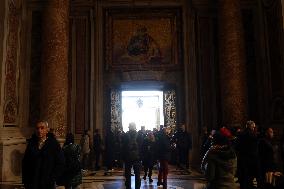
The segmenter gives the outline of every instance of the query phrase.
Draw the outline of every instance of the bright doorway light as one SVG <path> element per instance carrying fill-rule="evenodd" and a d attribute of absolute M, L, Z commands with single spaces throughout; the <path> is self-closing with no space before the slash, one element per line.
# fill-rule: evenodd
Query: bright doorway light
<path fill-rule="evenodd" d="M 128 131 L 128 126 L 131 121 L 136 123 L 137 130 L 140 130 L 141 126 L 145 126 L 145 130 L 153 130 L 153 128 L 159 128 L 159 126 L 164 124 L 163 107 L 163 91 L 122 91 L 122 123 L 124 132 Z"/>

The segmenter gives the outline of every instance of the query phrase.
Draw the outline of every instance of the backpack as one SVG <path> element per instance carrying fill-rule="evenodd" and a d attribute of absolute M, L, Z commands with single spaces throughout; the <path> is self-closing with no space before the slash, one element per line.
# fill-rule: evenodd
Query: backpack
<path fill-rule="evenodd" d="M 127 160 L 132 161 L 138 160 L 140 159 L 139 156 L 139 149 L 137 141 L 137 133 L 132 133 L 128 132 L 126 135 L 128 140 L 126 140 L 127 142 L 127 150 L 126 155 L 127 153 L 126 158 Z"/>
<path fill-rule="evenodd" d="M 75 175 L 79 173 L 81 170 L 81 163 L 78 155 L 80 155 L 79 152 L 80 154 L 80 149 L 79 145 L 74 145 L 74 150 L 77 154 L 76 155 L 74 154 L 73 156 L 69 156 L 65 157 L 66 163 L 65 171 L 71 174 L 71 175 Z"/>

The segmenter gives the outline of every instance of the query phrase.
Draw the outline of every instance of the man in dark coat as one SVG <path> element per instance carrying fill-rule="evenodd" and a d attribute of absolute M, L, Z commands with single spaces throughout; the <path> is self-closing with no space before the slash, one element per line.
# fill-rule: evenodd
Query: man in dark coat
<path fill-rule="evenodd" d="M 265 134 L 264 138 L 260 139 L 258 145 L 259 152 L 260 166 L 260 180 L 259 187 L 262 189 L 266 189 L 275 188 L 273 187 L 272 186 L 272 178 L 275 177 L 282 175 L 278 172 L 278 168 L 274 157 L 275 153 L 274 148 L 272 142 L 273 136 L 274 138 L 273 129 L 269 127 L 265 130 Z"/>
<path fill-rule="evenodd" d="M 157 157 L 159 161 L 160 166 L 159 167 L 158 180 L 157 185 L 163 185 L 163 189 L 167 189 L 167 183 L 168 167 L 168 163 L 170 159 L 171 155 L 171 145 L 170 141 L 169 134 L 171 131 L 169 127 L 164 127 L 162 131 L 159 134 L 157 141 Z"/>
<path fill-rule="evenodd" d="M 115 136 L 112 130 L 110 129 L 109 129 L 106 134 L 105 139 L 105 151 L 104 156 L 106 169 L 104 175 L 112 174 L 112 172 L 114 161 L 114 150 L 116 149 L 113 149 L 115 145 Z"/>
<path fill-rule="evenodd" d="M 192 148 L 192 138 L 190 134 L 185 130 L 185 126 L 183 123 L 178 129 L 174 136 L 174 141 L 175 139 L 178 155 L 178 165 L 180 168 L 189 170 L 189 152 Z M 185 167 L 182 166 L 184 165 Z"/>
<path fill-rule="evenodd" d="M 141 169 L 139 146 L 138 147 L 137 136 L 136 126 L 133 122 L 129 124 L 129 131 L 125 134 L 123 138 L 122 151 L 122 155 L 125 165 L 125 183 L 126 189 L 131 189 L 131 169 L 133 166 L 135 177 L 135 189 L 140 189 L 141 184 L 140 173 L 140 167 Z"/>
<path fill-rule="evenodd" d="M 53 135 L 48 135 L 48 123 L 45 121 L 38 121 L 36 127 L 36 134 L 32 136 L 32 138 L 28 140 L 28 144 L 26 149 L 22 163 L 22 181 L 26 189 L 55 189 L 56 185 L 56 180 L 61 174 L 63 170 L 64 166 L 64 156 L 60 146 L 58 142 Z"/>
<path fill-rule="evenodd" d="M 258 162 L 258 144 L 257 131 L 255 123 L 252 121 L 248 121 L 246 125 L 246 129 L 240 134 L 237 142 L 235 147 L 237 152 L 238 158 L 238 176 L 237 174 L 240 184 L 240 189 L 250 189 L 254 188 L 253 179 L 256 178 L 258 179 L 258 172 L 259 174 L 258 167 L 259 169 Z"/>
<path fill-rule="evenodd" d="M 95 129 L 95 131 L 93 139 L 93 147 L 95 158 L 95 170 L 99 170 L 100 168 L 99 164 L 100 160 L 101 153 L 102 149 L 102 141 L 101 136 L 99 132 L 99 129 Z"/>

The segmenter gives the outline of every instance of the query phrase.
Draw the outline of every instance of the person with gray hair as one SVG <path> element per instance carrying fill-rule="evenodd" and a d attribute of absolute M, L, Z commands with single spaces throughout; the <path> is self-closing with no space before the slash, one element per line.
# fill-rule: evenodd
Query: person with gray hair
<path fill-rule="evenodd" d="M 61 149 L 60 145 L 54 136 L 55 135 L 48 135 L 49 127 L 46 121 L 41 120 L 37 122 L 35 129 L 36 129 L 35 134 L 31 138 L 27 140 L 27 146 L 22 162 L 22 181 L 26 189 L 55 189 L 56 185 L 56 181 L 62 173 L 64 168 L 64 164 L 65 162 L 63 153 Z"/>
<path fill-rule="evenodd" d="M 238 171 L 237 176 L 239 180 L 240 185 L 240 189 L 254 188 L 254 184 L 253 182 L 254 178 L 259 179 L 259 167 L 258 146 L 257 129 L 256 125 L 254 121 L 248 120 L 250 121 L 247 121 L 245 130 L 240 134 L 237 140 L 235 147 L 236 153 L 237 151 L 238 161 Z"/>
<path fill-rule="evenodd" d="M 125 183 L 126 189 L 131 189 L 131 169 L 133 166 L 135 177 L 135 189 L 139 189 L 141 185 L 140 172 L 141 166 L 138 143 L 137 142 L 137 136 L 136 125 L 134 122 L 130 122 L 132 123 L 129 123 L 129 131 L 123 136 L 122 147 L 122 158 L 125 164 Z"/>

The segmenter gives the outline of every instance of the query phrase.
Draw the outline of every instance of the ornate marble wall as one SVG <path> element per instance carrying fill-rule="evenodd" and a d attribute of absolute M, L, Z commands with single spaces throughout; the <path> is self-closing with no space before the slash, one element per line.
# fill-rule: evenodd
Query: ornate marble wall
<path fill-rule="evenodd" d="M 283 29 L 284 27 L 284 0 L 281 0 L 282 4 L 282 13 L 283 25 Z"/>
<path fill-rule="evenodd" d="M 284 123 L 284 54 L 283 50 L 284 44 L 283 42 L 284 38 L 282 23 L 282 15 L 281 0 L 263 0 L 262 2 L 264 27 L 266 28 L 264 35 L 264 39 L 266 44 L 265 48 L 266 52 L 265 56 L 266 60 L 265 71 L 266 75 L 262 77 L 267 78 L 266 86 L 266 90 L 265 97 L 267 105 L 266 110 L 268 116 L 266 120 L 267 124 L 280 125 Z"/>
<path fill-rule="evenodd" d="M 4 43 L 5 53 L 3 63 L 4 61 L 3 74 L 4 72 L 3 79 L 3 86 L 4 84 L 3 91 L 3 116 L 4 114 L 3 122 L 3 126 L 13 127 L 18 125 L 19 101 L 19 59 L 21 47 L 21 42 L 20 38 L 22 13 L 22 0 L 12 1 L 7 0 L 6 3 L 6 11 L 7 9 L 6 17 L 6 21 L 5 28 L 7 32 Z"/>
<path fill-rule="evenodd" d="M 188 129 L 193 133 L 194 146 L 200 146 L 201 126 L 218 127 L 222 119 L 220 115 L 219 71 L 218 66 L 219 58 L 218 53 L 217 6 L 209 0 L 196 0 L 192 1 L 184 0 L 152 0 L 107 0 L 103 1 L 83 0 L 72 0 L 71 4 L 70 19 L 70 57 L 68 75 L 69 82 L 68 87 L 69 91 L 68 102 L 68 128 L 79 136 L 83 129 L 103 128 L 107 121 L 105 115 L 110 112 L 107 105 L 108 90 L 110 86 L 116 86 L 123 82 L 148 80 L 171 83 L 178 86 L 177 94 L 179 99 L 177 112 L 180 120 L 185 120 L 188 125 Z M 126 8 L 180 7 L 182 11 L 182 35 L 183 39 L 181 57 L 182 69 L 178 71 L 126 70 L 111 72 L 105 71 L 105 30 L 104 9 L 115 7 Z M 13 122 L 10 117 L 15 118 L 15 114 L 27 118 L 28 114 L 20 111 L 21 107 L 29 112 L 31 117 L 39 116 L 39 99 L 34 99 L 38 94 L 40 83 L 36 83 L 40 66 L 32 69 L 41 62 L 41 14 L 44 7 L 41 0 L 27 0 L 27 23 L 23 24 L 28 27 L 26 43 L 22 43 L 25 50 L 26 56 L 22 59 L 23 63 L 15 62 L 15 54 L 24 53 L 18 47 L 21 43 L 20 38 L 14 38 L 12 44 L 18 51 L 5 54 L 4 58 L 8 57 L 10 61 L 2 64 L 2 74 L 7 66 L 14 68 L 20 65 L 25 65 L 20 72 L 16 71 L 7 76 L 5 74 L 1 76 L 1 112 L 5 112 L 4 102 L 18 99 L 17 104 L 22 105 L 14 111 L 13 104 L 7 108 L 7 123 Z M 242 4 L 245 25 L 248 29 L 245 38 L 258 40 L 246 40 L 246 47 L 252 51 L 246 51 L 247 63 L 254 63 L 249 65 L 251 74 L 256 73 L 253 80 L 258 86 L 249 92 L 258 96 L 249 106 L 254 107 L 256 103 L 259 111 L 255 117 L 260 117 L 259 122 L 263 125 L 271 124 L 270 117 L 272 108 L 270 95 L 273 88 L 273 94 L 278 94 L 278 83 L 274 83 L 276 78 L 270 78 L 271 73 L 268 68 L 276 56 L 267 56 L 270 48 L 280 48 L 272 53 L 279 54 L 283 47 L 271 45 L 278 39 L 268 36 L 275 36 L 274 25 L 270 22 L 277 16 L 269 6 L 264 9 L 263 4 L 254 4 L 256 1 L 242 0 Z M 11 173 L 17 173 L 17 168 L 10 167 L 8 172 L 7 167 L 13 159 L 15 154 L 20 158 L 22 151 L 13 152 L 13 149 L 24 148 L 24 140 L 16 139 L 8 142 L 5 138 L 5 145 L 1 147 L 2 158 L 4 151 L 9 153 L 5 157 L 13 157 L 2 162 L 4 172 Z M 23 127 L 15 131 L 1 130 L 1 132 L 14 137 L 22 134 L 19 130 L 31 133 L 32 124 L 29 128 L 28 117 L 25 122 L 19 122 Z M 15 91 L 10 95 L 4 94 L 5 82 L 7 78 L 13 87 L 7 91 Z M 6 46 L 9 28 L 5 26 L 6 32 L 4 36 L 0 28 L 0 43 L 4 40 Z M 198 148 L 193 148 L 195 163 L 199 160 Z M 22 91 L 26 91 L 30 90 L 30 95 L 18 95 Z M 31 101 L 17 98 L 17 96 L 27 96 Z M 10 32 L 17 33 L 17 27 L 11 27 Z M 19 22 L 23 21 L 11 19 L 10 24 Z M 273 69 L 277 70 L 277 66 L 282 65 L 278 60 L 279 65 L 272 65 Z M 0 10 L 0 25 L 3 18 Z M 269 23 L 265 26 L 258 23 Z M 267 31 L 269 25 L 274 26 Z M 10 48 L 5 47 L 5 53 Z M 253 53 L 259 55 L 254 58 Z M 20 76 L 27 76 L 26 80 Z M 18 80 L 18 75 L 20 82 L 20 90 Z M 1 123 L 5 120 L 3 115 Z M 272 82 L 274 87 L 269 86 Z M 16 125 L 17 121 L 11 124 Z"/>
<path fill-rule="evenodd" d="M 23 39 L 25 24 L 24 20 L 25 12 L 25 2 L 21 0 L 7 0 L 5 1 L 1 1 L 1 8 L 0 19 L 0 39 L 1 45 L 0 49 L 1 55 L 1 91 L 0 110 L 1 114 L 0 139 L 0 177 L 1 181 L 15 180 L 21 173 L 21 161 L 25 147 L 25 143 L 26 141 L 21 132 L 23 112 L 22 93 L 23 90 L 22 85 L 24 82 L 24 75 L 25 75 L 22 64 L 24 63 L 22 49 L 24 40 Z"/>
<path fill-rule="evenodd" d="M 6 0 L 0 2 L 0 45 L 1 43 L 0 48 L 0 60 L 1 64 L 0 69 L 0 93 L 2 98 L 2 71 L 3 64 L 2 64 L 4 52 L 3 53 L 3 48 L 4 32 L 4 28 L 5 12 L 5 6 Z M 0 100 L 0 104 L 2 104 L 2 99 L 1 97 Z M 2 118 L 0 118 L 1 123 L 2 122 Z M 3 108 L 0 108 L 0 112 L 2 112 L 1 109 Z"/>

